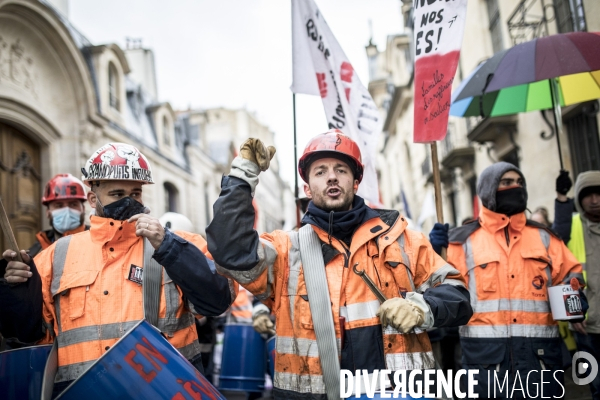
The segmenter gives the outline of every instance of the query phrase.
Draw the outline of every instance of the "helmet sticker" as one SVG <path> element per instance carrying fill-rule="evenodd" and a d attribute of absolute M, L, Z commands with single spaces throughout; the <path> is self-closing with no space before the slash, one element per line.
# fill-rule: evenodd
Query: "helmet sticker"
<path fill-rule="evenodd" d="M 115 156 L 114 152 L 110 151 L 107 151 L 100 156 L 103 164 L 108 165 L 110 165 L 112 161 L 113 161 Z"/>
<path fill-rule="evenodd" d="M 118 144 L 109 144 L 99 149 L 90 159 L 86 179 L 86 181 L 97 180 L 132 180 L 148 182 L 152 183 L 152 175 L 144 156 L 133 146 Z M 112 150 L 116 149 L 116 153 Z"/>

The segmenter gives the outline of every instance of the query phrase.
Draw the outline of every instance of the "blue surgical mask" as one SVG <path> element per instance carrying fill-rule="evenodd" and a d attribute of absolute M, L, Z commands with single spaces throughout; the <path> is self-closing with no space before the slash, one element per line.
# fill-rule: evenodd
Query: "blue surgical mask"
<path fill-rule="evenodd" d="M 64 207 L 59 209 L 52 211 L 52 225 L 55 230 L 62 234 L 68 231 L 75 229 L 81 225 L 81 212 L 73 209 L 69 207 Z"/>

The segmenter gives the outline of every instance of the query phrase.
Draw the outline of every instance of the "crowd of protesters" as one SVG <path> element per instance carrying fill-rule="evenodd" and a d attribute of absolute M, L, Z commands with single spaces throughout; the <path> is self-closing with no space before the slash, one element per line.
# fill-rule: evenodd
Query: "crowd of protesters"
<path fill-rule="evenodd" d="M 339 131 L 332 130 L 311 139 L 297 164 L 308 202 L 300 230 L 256 233 L 253 197 L 261 172 L 267 170 L 276 149 L 256 139 L 247 139 L 221 183 L 221 194 L 214 206 L 214 218 L 206 229 L 206 240 L 195 232 L 189 219 L 177 214 L 156 218 L 144 207 L 143 187 L 153 183 L 150 164 L 135 146 L 110 142 L 90 156 L 80 180 L 69 174 L 58 175 L 48 182 L 42 200 L 51 229 L 38 233 L 38 242 L 29 250 L 3 249 L 0 324 L 4 350 L 58 341 L 59 349 L 54 391 L 56 397 L 128 331 L 110 329 L 116 324 L 132 326 L 144 317 L 152 322 L 194 367 L 217 385 L 220 361 L 214 350 L 227 324 L 245 324 L 266 338 L 276 335 L 272 396 L 277 399 L 339 398 L 340 384 L 330 372 L 342 369 L 372 374 L 377 370 L 472 369 L 480 371 L 476 392 L 485 399 L 492 384 L 483 370 L 514 377 L 548 369 L 558 378 L 545 386 L 545 396 L 564 396 L 565 352 L 577 350 L 600 357 L 600 171 L 586 171 L 576 178 L 573 198 L 566 197 L 573 183 L 565 170 L 557 177 L 553 222 L 546 207 L 535 208 L 528 218 L 527 178 L 516 166 L 503 162 L 493 164 L 480 174 L 476 191 L 482 205 L 480 213 L 456 228 L 436 223 L 429 236 L 409 229 L 407 220 L 397 211 L 371 208 L 356 194 L 364 172 L 359 146 Z M 578 290 L 583 315 L 559 326 L 552 313 L 547 288 L 567 284 Z M 171 299 L 153 315 L 146 307 L 148 296 L 130 268 L 146 269 L 158 264 L 161 299 Z M 589 385 L 594 399 L 600 398 L 600 376 Z M 89 226 L 83 221 L 86 200 L 93 211 Z M 544 381 L 540 375 L 527 380 L 528 390 Z M 138 170 L 135 174 L 123 174 L 122 165 Z M 356 398 L 366 393 L 355 388 Z M 249 400 L 262 394 L 248 394 Z"/>

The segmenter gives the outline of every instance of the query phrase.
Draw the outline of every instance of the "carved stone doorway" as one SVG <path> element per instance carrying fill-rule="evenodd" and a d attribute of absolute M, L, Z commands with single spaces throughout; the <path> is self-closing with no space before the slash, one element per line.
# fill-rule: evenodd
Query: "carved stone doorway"
<path fill-rule="evenodd" d="M 39 146 L 29 139 L 25 134 L 10 126 L 0 123 L 0 194 L 17 242 L 20 249 L 26 249 L 33 245 L 36 239 L 35 235 L 41 229 L 42 221 L 40 162 L 40 151 Z M 0 236 L 1 251 L 8 248 L 8 242 L 2 233 Z"/>

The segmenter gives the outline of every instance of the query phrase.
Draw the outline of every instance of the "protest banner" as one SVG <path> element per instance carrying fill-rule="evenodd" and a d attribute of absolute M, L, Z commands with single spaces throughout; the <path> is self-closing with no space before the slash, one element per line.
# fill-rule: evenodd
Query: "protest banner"
<path fill-rule="evenodd" d="M 436 141 L 442 140 L 446 137 L 451 100 L 451 90 L 459 59 L 465 23 L 467 0 L 414 0 L 413 4 L 414 56 L 415 62 L 414 85 L 414 128 L 413 139 L 415 143 L 431 143 L 431 153 L 436 209 L 438 222 L 444 223 L 441 193 L 441 186 L 437 145 Z M 445 248 L 441 254 L 445 259 Z"/>
<path fill-rule="evenodd" d="M 414 95 L 414 143 L 426 143 L 443 140 L 446 134 L 451 101 L 451 90 L 459 59 L 465 23 L 467 0 L 414 0 L 414 56 L 415 60 Z"/>
<path fill-rule="evenodd" d="M 378 140 L 382 128 L 383 120 L 370 94 L 360 81 L 354 69 L 313 0 L 292 0 L 293 81 L 291 92 L 321 96 L 326 114 L 328 129 L 338 129 L 351 138 L 359 145 L 364 166 L 364 175 L 357 194 L 376 206 L 380 204 L 377 176 L 375 165 Z"/>

